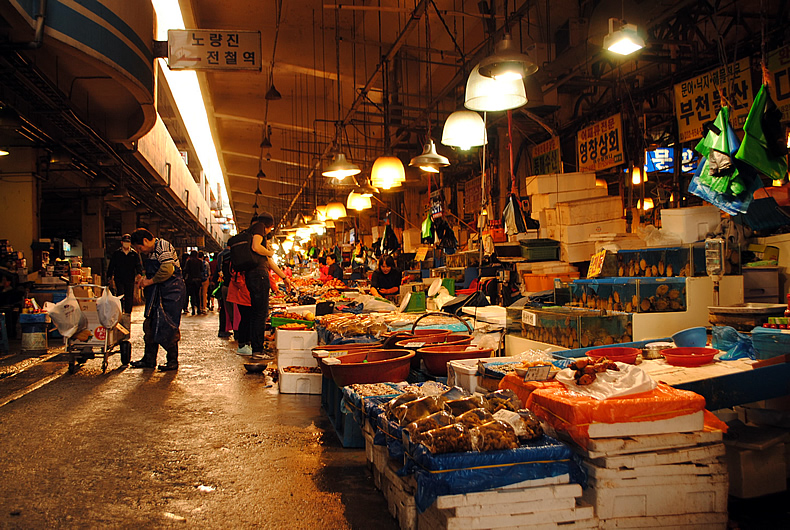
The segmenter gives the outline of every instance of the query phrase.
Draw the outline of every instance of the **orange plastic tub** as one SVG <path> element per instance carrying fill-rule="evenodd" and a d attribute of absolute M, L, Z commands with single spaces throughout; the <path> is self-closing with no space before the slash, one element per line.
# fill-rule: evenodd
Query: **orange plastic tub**
<path fill-rule="evenodd" d="M 447 363 L 454 360 L 485 358 L 490 357 L 493 350 L 489 348 L 482 349 L 471 347 L 465 344 L 453 344 L 423 348 L 419 350 L 426 368 L 430 374 L 438 376 L 447 376 Z"/>

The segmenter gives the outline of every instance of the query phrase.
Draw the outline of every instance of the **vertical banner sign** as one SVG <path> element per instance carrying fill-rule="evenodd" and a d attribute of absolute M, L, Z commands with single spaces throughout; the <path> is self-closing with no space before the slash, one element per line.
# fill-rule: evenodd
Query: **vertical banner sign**
<path fill-rule="evenodd" d="M 623 163 L 622 127 L 621 114 L 619 113 L 581 130 L 577 135 L 578 172 L 603 170 Z"/>
<path fill-rule="evenodd" d="M 259 31 L 247 31 L 186 29 L 186 30 L 168 30 L 168 65 L 171 70 L 261 70 L 261 36 Z"/>
<path fill-rule="evenodd" d="M 721 103 L 718 91 L 730 102 L 730 120 L 733 127 L 742 128 L 753 100 L 753 94 L 750 69 L 750 61 L 748 57 L 738 61 L 706 73 L 678 84 L 674 86 L 675 111 L 681 143 L 703 137 L 703 124 L 715 119 L 720 109 Z M 733 82 L 731 94 L 729 85 Z"/>
<path fill-rule="evenodd" d="M 534 175 L 556 174 L 562 172 L 559 137 L 554 137 L 549 140 L 534 146 L 531 153 L 532 159 L 532 169 Z"/>
<path fill-rule="evenodd" d="M 774 81 L 772 95 L 779 109 L 782 113 L 782 121 L 790 121 L 790 45 L 788 45 L 769 53 L 767 66 L 769 70 L 773 75 Z"/>

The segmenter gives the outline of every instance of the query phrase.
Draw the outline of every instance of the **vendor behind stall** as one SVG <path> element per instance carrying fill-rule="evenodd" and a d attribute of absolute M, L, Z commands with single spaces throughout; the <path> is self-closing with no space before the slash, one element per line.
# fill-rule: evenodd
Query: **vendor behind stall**
<path fill-rule="evenodd" d="M 373 272 L 371 279 L 372 295 L 386 298 L 393 301 L 397 301 L 402 277 L 402 273 L 396 268 L 394 258 L 390 255 L 380 257 L 378 264 L 378 268 Z"/>

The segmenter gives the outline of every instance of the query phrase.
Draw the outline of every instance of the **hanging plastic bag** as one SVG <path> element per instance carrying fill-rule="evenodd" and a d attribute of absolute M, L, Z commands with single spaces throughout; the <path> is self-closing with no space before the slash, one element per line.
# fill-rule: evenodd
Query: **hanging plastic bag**
<path fill-rule="evenodd" d="M 433 223 L 429 214 L 423 222 L 421 228 L 421 243 L 430 245 L 434 243 L 434 238 Z"/>
<path fill-rule="evenodd" d="M 752 342 L 751 338 L 747 335 L 740 333 L 730 326 L 714 326 L 712 333 L 712 347 L 727 352 L 720 356 L 720 360 L 724 361 L 745 358 L 756 359 L 757 355 Z"/>
<path fill-rule="evenodd" d="M 67 297 L 56 304 L 47 304 L 45 307 L 52 321 L 58 329 L 61 335 L 65 338 L 69 338 L 79 331 L 83 315 L 76 298 L 71 287 L 69 287 Z"/>
<path fill-rule="evenodd" d="M 119 322 L 122 312 L 121 297 L 117 297 L 111 294 L 109 288 L 105 287 L 102 295 L 97 301 L 97 310 L 99 322 L 107 329 L 111 329 Z"/>

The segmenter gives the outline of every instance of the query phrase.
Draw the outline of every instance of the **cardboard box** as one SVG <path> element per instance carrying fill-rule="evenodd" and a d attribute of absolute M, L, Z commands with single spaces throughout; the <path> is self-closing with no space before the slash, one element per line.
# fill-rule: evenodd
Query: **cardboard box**
<path fill-rule="evenodd" d="M 411 253 L 416 252 L 418 248 L 421 244 L 421 230 L 414 228 L 403 230 L 403 251 L 406 253 Z"/>
<path fill-rule="evenodd" d="M 557 203 L 556 207 L 558 215 L 559 225 L 565 225 L 591 223 L 621 218 L 623 215 L 623 208 L 622 199 L 618 196 L 594 196 L 591 198 L 580 198 L 583 200 L 573 200 Z M 603 188 L 597 188 L 605 192 Z"/>
<path fill-rule="evenodd" d="M 552 174 L 528 176 L 526 180 L 528 195 L 555 193 L 563 191 L 570 191 L 590 189 L 595 188 L 595 184 L 596 176 L 594 172 L 586 172 L 582 173 L 572 173 Z"/>
<path fill-rule="evenodd" d="M 563 226 L 560 227 L 560 234 L 559 240 L 563 243 L 571 244 L 585 242 L 589 242 L 592 235 L 611 233 L 615 234 L 624 232 L 626 228 L 626 223 L 625 219 L 617 219 L 613 220 Z"/>

